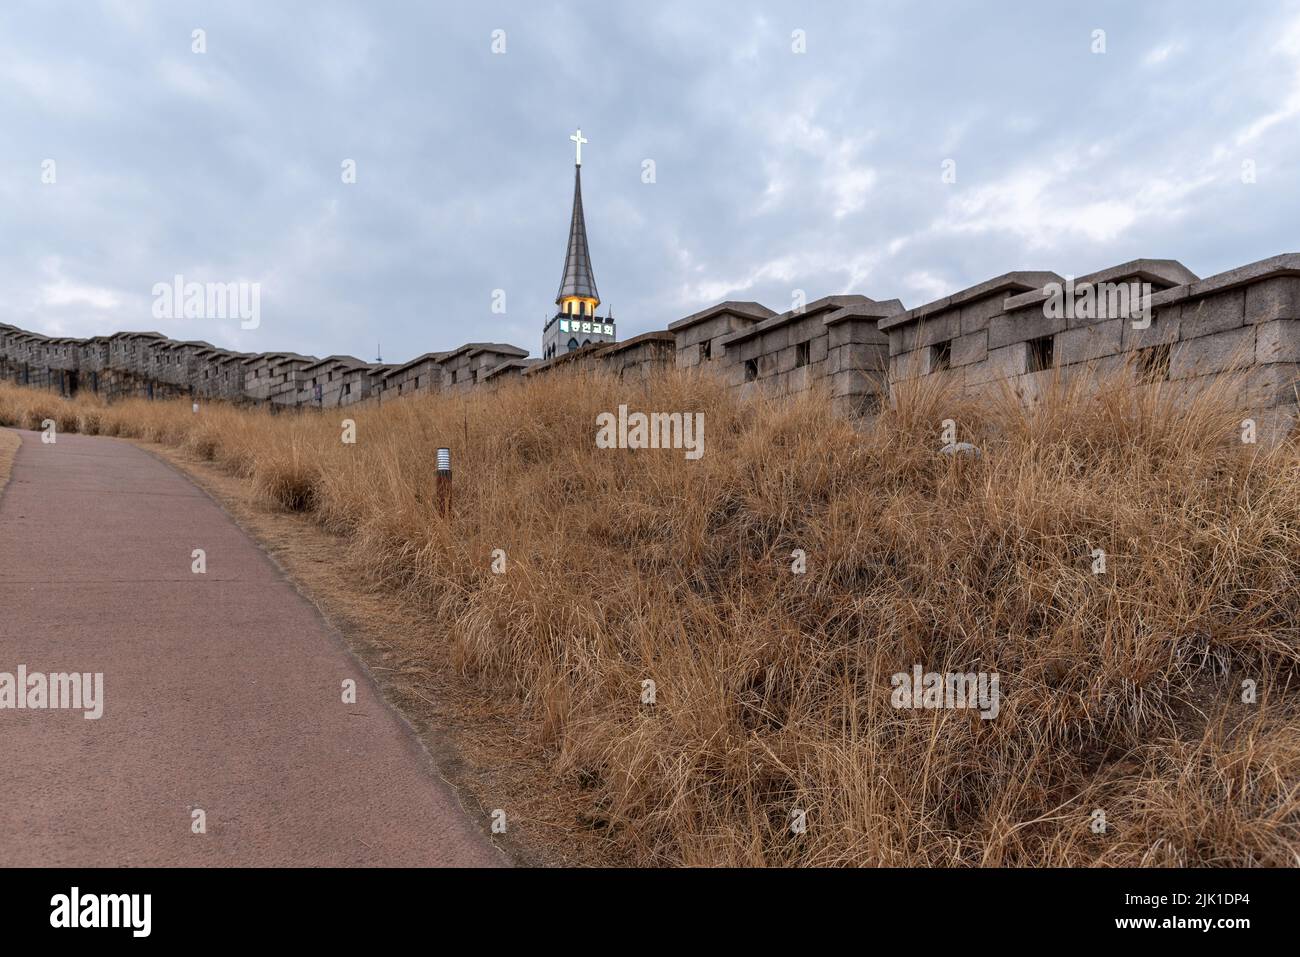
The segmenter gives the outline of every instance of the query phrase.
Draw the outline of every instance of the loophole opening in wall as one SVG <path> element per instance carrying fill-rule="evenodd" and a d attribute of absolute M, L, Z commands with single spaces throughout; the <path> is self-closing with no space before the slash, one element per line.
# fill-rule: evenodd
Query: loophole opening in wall
<path fill-rule="evenodd" d="M 1051 368 L 1054 363 L 1054 337 L 1047 336 L 1031 340 L 1027 344 L 1027 371 L 1031 373 Z"/>
<path fill-rule="evenodd" d="M 930 373 L 948 370 L 951 366 L 951 341 L 944 341 L 931 346 L 930 359 Z"/>
<path fill-rule="evenodd" d="M 1145 383 L 1151 383 L 1169 380 L 1171 346 L 1166 343 L 1140 350 L 1137 356 L 1137 367 L 1140 380 Z"/>

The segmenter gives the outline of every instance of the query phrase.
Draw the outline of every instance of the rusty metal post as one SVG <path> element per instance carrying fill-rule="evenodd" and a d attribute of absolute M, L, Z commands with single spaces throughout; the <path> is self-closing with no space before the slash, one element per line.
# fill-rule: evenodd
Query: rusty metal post
<path fill-rule="evenodd" d="M 438 510 L 444 518 L 450 516 L 452 499 L 452 474 L 449 448 L 438 448 L 437 452 L 436 465 L 436 498 Z"/>

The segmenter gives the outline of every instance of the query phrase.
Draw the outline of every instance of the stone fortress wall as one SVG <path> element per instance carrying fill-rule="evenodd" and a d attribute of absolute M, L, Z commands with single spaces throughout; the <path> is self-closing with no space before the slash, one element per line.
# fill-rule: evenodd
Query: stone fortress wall
<path fill-rule="evenodd" d="M 971 396 L 1006 387 L 1031 400 L 1050 375 L 1098 374 L 1134 362 L 1141 379 L 1193 390 L 1229 369 L 1242 371 L 1241 406 L 1264 414 L 1272 429 L 1288 430 L 1296 419 L 1300 361 L 1300 254 L 1285 254 L 1202 279 L 1176 261 L 1139 259 L 1071 280 L 1052 272 L 1014 271 L 909 310 L 898 299 L 876 300 L 860 295 L 829 296 L 779 314 L 755 302 L 724 302 L 627 341 L 587 346 L 544 361 L 528 358 L 528 350 L 502 343 L 478 342 L 396 364 L 369 363 L 343 354 L 320 359 L 286 352 L 243 354 L 198 341 L 175 341 L 155 332 L 124 332 L 87 339 L 52 338 L 0 323 L 0 378 L 69 395 L 85 390 L 107 397 L 186 397 L 268 405 L 276 409 L 335 408 L 425 394 L 460 394 L 566 368 L 586 367 L 637 380 L 667 366 L 714 371 L 741 394 L 790 395 L 825 384 L 838 413 L 869 414 L 880 399 L 906 380 L 941 375 Z"/>

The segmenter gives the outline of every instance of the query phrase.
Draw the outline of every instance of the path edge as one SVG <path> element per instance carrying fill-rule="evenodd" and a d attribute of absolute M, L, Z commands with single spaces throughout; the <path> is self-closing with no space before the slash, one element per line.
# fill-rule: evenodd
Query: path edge
<path fill-rule="evenodd" d="M 0 427 L 0 498 L 3 496 L 12 476 L 12 470 L 16 461 L 17 455 L 24 442 L 22 434 L 15 429 L 7 427 Z"/>
<path fill-rule="evenodd" d="M 97 436 L 128 444 L 147 454 L 197 489 L 214 504 L 269 561 L 281 579 L 310 606 L 314 615 L 333 643 L 346 654 L 364 676 L 375 699 L 397 720 L 408 740 L 423 757 L 439 786 L 447 792 L 470 825 L 499 856 L 503 865 L 514 867 L 530 867 L 534 863 L 512 842 L 499 840 L 483 826 L 491 811 L 474 795 L 458 785 L 445 770 L 444 764 L 458 759 L 454 748 L 444 742 L 442 747 L 431 748 L 401 709 L 388 699 L 367 663 L 354 649 L 346 634 L 321 607 L 313 595 L 289 572 L 261 538 L 235 516 L 221 499 L 194 476 L 144 441 L 114 436 Z"/>

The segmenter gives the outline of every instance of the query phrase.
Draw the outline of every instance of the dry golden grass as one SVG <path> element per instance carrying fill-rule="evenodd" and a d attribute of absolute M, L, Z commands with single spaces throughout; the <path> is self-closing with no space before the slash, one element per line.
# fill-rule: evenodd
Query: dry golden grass
<path fill-rule="evenodd" d="M 1300 861 L 1300 727 L 1292 683 L 1300 653 L 1300 448 L 1242 445 L 1229 384 L 1176 406 L 1168 393 L 1109 381 L 1095 395 L 1059 382 L 1030 409 L 1008 397 L 974 402 L 927 383 L 902 389 L 895 409 L 860 427 L 829 415 L 824 395 L 774 403 L 740 402 L 711 379 L 670 372 L 643 386 L 575 372 L 468 398 L 433 397 L 326 414 L 280 415 L 209 405 L 193 416 L 187 402 L 72 403 L 0 385 L 0 425 L 54 419 L 64 426 L 161 442 L 213 461 L 285 509 L 300 510 L 345 542 L 350 571 L 442 627 L 423 653 L 518 715 L 518 733 L 545 752 L 554 780 L 585 789 L 620 857 L 644 863 L 774 865 L 1293 865 Z M 703 411 L 707 454 L 692 463 L 679 451 L 597 450 L 595 416 L 623 403 L 635 410 Z M 889 677 L 919 664 L 935 672 L 997 671 L 1001 678 L 1001 712 L 989 722 L 966 710 L 894 710 Z M 453 519 L 443 522 L 431 507 L 434 450 L 453 448 L 456 495 Z M 978 459 L 937 455 L 945 418 L 983 451 Z M 807 833 L 791 834 L 789 813 L 807 809 Z M 340 442 L 342 418 L 356 419 L 357 444 Z M 807 574 L 791 574 L 791 550 L 807 552 Z M 1106 550 L 1106 574 L 1092 574 L 1093 548 Z M 490 572 L 495 548 L 507 551 L 506 574 Z M 643 680 L 656 682 L 657 704 L 641 704 Z M 1105 810 L 1107 832 L 1091 831 L 1092 810 Z M 1242 703 L 1244 680 L 1256 682 L 1258 702 Z"/>
<path fill-rule="evenodd" d="M 21 439 L 15 432 L 0 429 L 0 491 L 4 488 L 7 483 L 11 473 L 12 463 L 18 449 L 21 444 Z"/>

